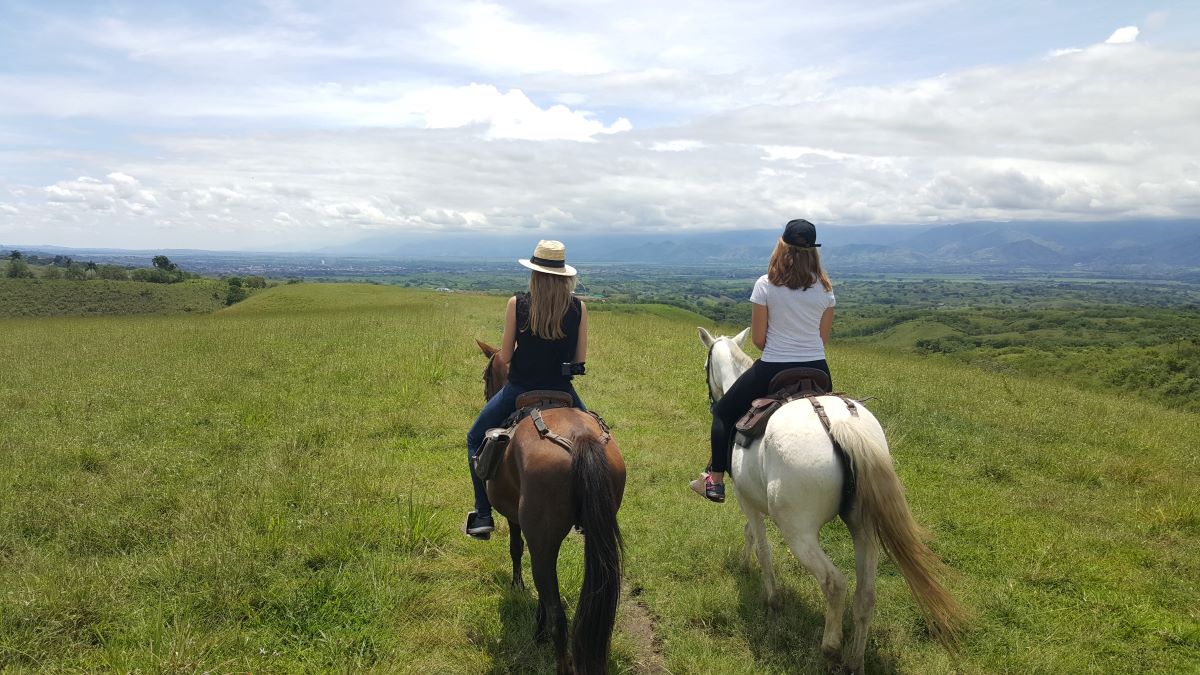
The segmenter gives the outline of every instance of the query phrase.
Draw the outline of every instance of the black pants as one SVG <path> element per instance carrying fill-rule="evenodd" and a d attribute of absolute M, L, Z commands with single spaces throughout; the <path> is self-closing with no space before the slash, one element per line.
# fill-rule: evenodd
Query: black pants
<path fill-rule="evenodd" d="M 751 368 L 741 375 L 719 400 L 713 406 L 713 419 L 711 433 L 711 456 L 710 471 L 727 472 L 730 467 L 731 454 L 736 422 L 750 407 L 753 400 L 765 396 L 771 379 L 780 372 L 788 368 L 801 367 L 816 368 L 829 374 L 829 368 L 826 360 L 803 362 L 771 362 L 755 361 Z"/>

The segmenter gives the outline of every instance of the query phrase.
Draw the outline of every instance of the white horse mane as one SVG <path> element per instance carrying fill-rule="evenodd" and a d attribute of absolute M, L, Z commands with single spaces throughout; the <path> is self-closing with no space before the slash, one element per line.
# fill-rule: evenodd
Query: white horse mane
<path fill-rule="evenodd" d="M 743 371 L 749 369 L 753 364 L 753 359 L 746 354 L 741 348 L 739 344 L 731 338 L 727 337 L 720 338 L 731 342 L 731 354 L 736 365 L 740 367 Z"/>

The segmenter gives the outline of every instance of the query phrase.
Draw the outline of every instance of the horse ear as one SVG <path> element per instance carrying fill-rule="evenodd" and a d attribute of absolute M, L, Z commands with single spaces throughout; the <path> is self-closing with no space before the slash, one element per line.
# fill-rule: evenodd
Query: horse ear
<path fill-rule="evenodd" d="M 746 339 L 751 329 L 748 327 L 736 335 L 732 340 L 740 346 L 738 347 L 743 347 Z"/>
<path fill-rule="evenodd" d="M 699 335 L 701 341 L 703 345 L 707 348 L 712 346 L 716 339 L 703 327 L 698 327 Z"/>
<path fill-rule="evenodd" d="M 477 339 L 476 338 L 476 342 L 483 354 L 489 358 L 491 358 L 499 349 Z"/>

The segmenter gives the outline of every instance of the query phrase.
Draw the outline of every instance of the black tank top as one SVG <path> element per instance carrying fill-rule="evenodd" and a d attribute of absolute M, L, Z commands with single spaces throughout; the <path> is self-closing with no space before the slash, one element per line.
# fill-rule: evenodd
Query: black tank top
<path fill-rule="evenodd" d="M 516 345 L 510 365 L 509 381 L 523 386 L 537 388 L 567 388 L 572 376 L 562 374 L 562 364 L 574 362 L 578 340 L 581 317 L 581 303 L 577 297 L 573 297 L 560 325 L 565 337 L 557 340 L 550 340 L 539 337 L 532 332 L 529 325 L 530 298 L 528 293 L 518 293 L 516 297 Z"/>

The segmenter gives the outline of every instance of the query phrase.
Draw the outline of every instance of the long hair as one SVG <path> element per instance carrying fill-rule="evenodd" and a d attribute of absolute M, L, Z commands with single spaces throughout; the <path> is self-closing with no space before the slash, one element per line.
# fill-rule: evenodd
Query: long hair
<path fill-rule="evenodd" d="M 821 263 L 820 256 L 816 248 L 802 247 L 789 245 L 780 238 L 777 242 L 768 266 L 768 281 L 775 286 L 784 286 L 793 290 L 802 288 L 806 290 L 820 282 L 825 291 L 832 291 L 832 285 Z"/>
<path fill-rule="evenodd" d="M 562 329 L 562 320 L 571 305 L 572 292 L 575 286 L 575 277 L 551 274 L 532 270 L 529 283 L 530 305 L 528 321 L 528 327 L 536 336 L 549 340 L 561 339 L 566 336 Z"/>

